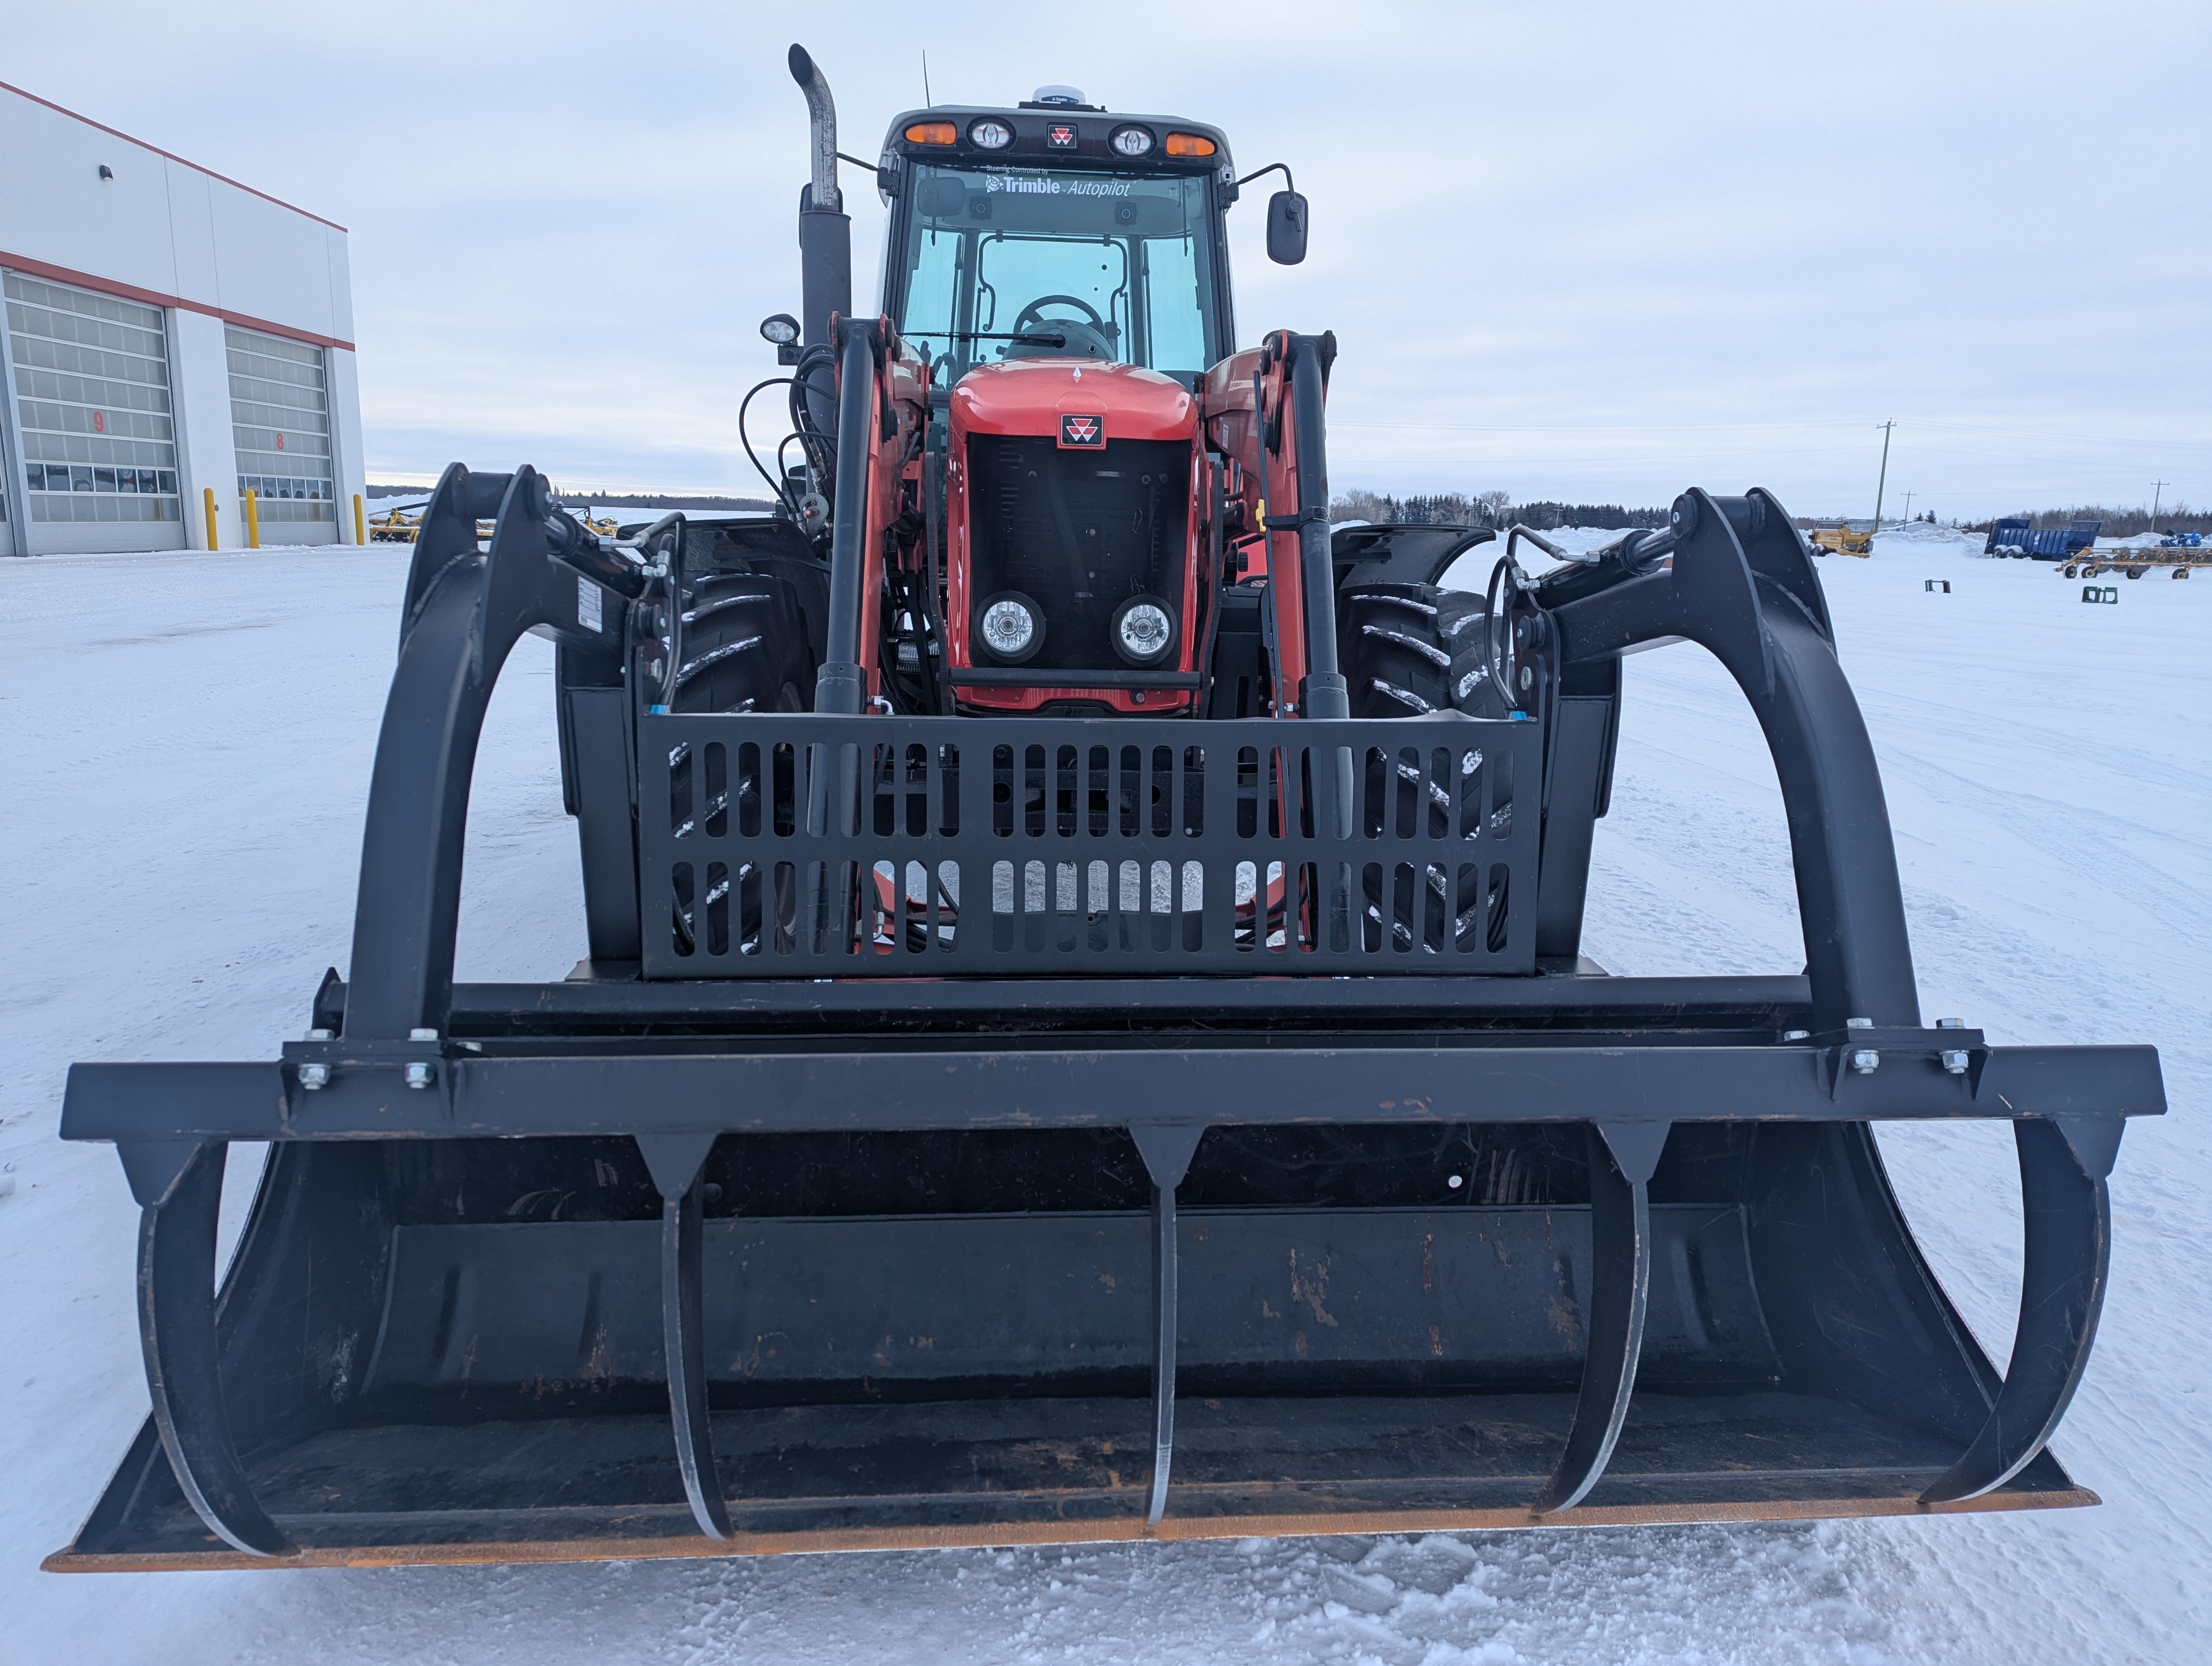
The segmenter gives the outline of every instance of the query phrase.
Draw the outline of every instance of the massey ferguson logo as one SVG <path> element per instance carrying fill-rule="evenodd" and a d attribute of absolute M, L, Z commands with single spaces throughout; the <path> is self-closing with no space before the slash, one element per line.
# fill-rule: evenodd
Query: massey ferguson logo
<path fill-rule="evenodd" d="M 1105 443 L 1104 428 L 1103 415 L 1082 415 L 1063 414 L 1060 419 L 1059 446 L 1062 448 L 1103 448 Z"/>
<path fill-rule="evenodd" d="M 1074 125 L 1067 124 L 1054 125 L 1048 130 L 1048 142 L 1050 148 L 1073 149 L 1078 143 L 1078 131 Z"/>

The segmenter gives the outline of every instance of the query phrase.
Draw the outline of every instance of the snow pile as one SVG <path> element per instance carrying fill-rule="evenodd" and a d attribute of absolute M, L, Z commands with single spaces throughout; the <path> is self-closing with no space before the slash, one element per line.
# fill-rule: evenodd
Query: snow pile
<path fill-rule="evenodd" d="M 1875 536 L 1872 560 L 1904 556 L 1915 557 L 1929 554 L 1981 556 L 1986 547 L 1987 535 L 1924 521 L 1910 521 L 1885 526 Z"/>
<path fill-rule="evenodd" d="M 2212 809 L 2212 672 L 2203 654 L 2212 587 L 2127 586 L 2120 606 L 2087 607 L 2042 563 L 1972 561 L 1979 544 L 1929 530 L 1820 563 L 1844 658 L 1881 757 L 1928 1014 L 1963 1016 L 2002 1042 L 2158 1042 L 2174 1115 L 2132 1126 L 2116 1170 L 2112 1297 L 2088 1377 L 2057 1445 L 2075 1477 L 2107 1499 L 2101 1510 L 1824 1524 L 1127 1547 L 599 1566 L 64 1578 L 34 1571 L 74 1530 L 145 1414 L 131 1297 L 136 1217 L 112 1152 L 54 1139 L 64 1070 L 73 1058 L 262 1057 L 303 1027 L 316 979 L 346 955 L 364 793 L 409 553 L 405 547 L 0 562 L 0 742 L 10 767 L 0 823 L 5 1075 L 0 1099 L 0 1287 L 9 1292 L 0 1447 L 12 1503 L 0 1565 L 0 1659 L 15 1662 L 647 1663 L 1381 1662 L 1400 1666 L 1534 1662 L 2183 1662 L 2202 1657 L 2212 1554 L 2212 1297 L 2201 1243 L 2212 1204 L 2212 882 L 2202 832 Z M 1783 813 L 1754 722 L 1718 667 L 1686 646 L 1632 657 L 1613 808 L 1597 838 L 1588 949 L 1627 973 L 1794 970 L 1802 962 Z M 459 970 L 469 977 L 559 978 L 582 951 L 574 831 L 561 809 L 545 644 L 521 645 L 491 707 L 472 805 Z M 2017 1299 L 2019 1209 L 2008 1132 L 1983 1126 L 1886 1128 L 1881 1140 L 1913 1226 L 1985 1347 L 2004 1358 Z M 1482 545 L 1454 576 L 1478 588 L 1498 550 Z"/>

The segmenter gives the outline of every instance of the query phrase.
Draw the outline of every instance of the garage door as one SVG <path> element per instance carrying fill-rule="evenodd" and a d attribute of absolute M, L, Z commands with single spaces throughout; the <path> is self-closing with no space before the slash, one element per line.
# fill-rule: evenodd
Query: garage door
<path fill-rule="evenodd" d="M 263 543 L 335 543 L 337 520 L 325 362 L 320 348 L 227 325 L 226 334 L 240 495 L 253 490 Z"/>
<path fill-rule="evenodd" d="M 9 273 L 3 279 L 9 343 L 15 369 L 18 434 L 27 477 L 33 549 L 149 549 L 183 544 L 167 348 L 162 313 L 136 303 Z"/>

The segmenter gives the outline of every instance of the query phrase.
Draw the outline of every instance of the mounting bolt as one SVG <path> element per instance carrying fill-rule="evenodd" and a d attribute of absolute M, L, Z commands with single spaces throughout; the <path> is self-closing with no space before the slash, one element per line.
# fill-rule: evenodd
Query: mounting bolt
<path fill-rule="evenodd" d="M 327 1042 L 333 1039 L 333 1032 L 327 1028 L 310 1028 L 304 1038 L 308 1042 Z"/>
<path fill-rule="evenodd" d="M 1964 1049 L 1947 1049 L 1941 1054 L 1941 1062 L 1947 1072 L 1954 1075 L 1961 1075 L 1966 1073 L 1968 1067 L 1968 1055 Z"/>
<path fill-rule="evenodd" d="M 404 1070 L 404 1080 L 409 1088 L 416 1090 L 426 1090 L 432 1085 L 435 1074 L 434 1067 L 428 1062 L 416 1061 L 407 1064 Z"/>
<path fill-rule="evenodd" d="M 435 1043 L 439 1038 L 439 1031 L 434 1028 L 414 1028 L 410 1031 L 408 1039 L 412 1042 L 424 1042 Z"/>
<path fill-rule="evenodd" d="M 1880 1067 L 1881 1056 L 1878 1051 L 1872 1049 L 1859 1049 L 1850 1055 L 1850 1064 L 1854 1072 L 1862 1074 L 1871 1074 Z"/>
<path fill-rule="evenodd" d="M 1802 1029 L 1793 1029 L 1784 1032 L 1782 1037 L 1784 1042 L 1801 1042 L 1809 1039 L 1810 1032 Z"/>
<path fill-rule="evenodd" d="M 298 1079 L 301 1085 L 304 1090 L 315 1091 L 325 1088 L 330 1079 L 331 1072 L 329 1065 L 321 1063 L 306 1063 L 298 1067 Z"/>
<path fill-rule="evenodd" d="M 1525 691 L 1531 688 L 1534 679 L 1533 667 L 1525 665 L 1520 668 L 1518 682 L 1520 688 Z"/>
<path fill-rule="evenodd" d="M 1845 1021 L 1847 1029 L 1869 1029 L 1873 1027 L 1873 1019 L 1866 1017 L 1849 1017 Z"/>

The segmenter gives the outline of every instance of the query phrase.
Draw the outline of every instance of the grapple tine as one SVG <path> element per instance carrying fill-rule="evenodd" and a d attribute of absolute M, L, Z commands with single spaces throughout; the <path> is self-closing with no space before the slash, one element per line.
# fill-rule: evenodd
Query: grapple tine
<path fill-rule="evenodd" d="M 1156 1186 L 1152 1193 L 1154 1350 L 1152 1385 L 1155 1450 L 1146 1518 L 1148 1524 L 1158 1524 L 1164 1514 L 1172 1459 L 1176 1365 L 1176 1276 L 1178 1265 L 1176 1243 L 1176 1213 L 1174 1189 Z"/>
<path fill-rule="evenodd" d="M 1591 1125 L 1589 1141 L 1592 1260 L 1585 1324 L 1587 1349 L 1577 1408 L 1566 1447 L 1553 1477 L 1531 1508 L 1538 1516 L 1571 1508 L 1583 1499 L 1602 1476 L 1626 1421 L 1642 1346 L 1650 1288 L 1650 1243 L 1648 1188 L 1669 1128 L 1662 1124 Z"/>
<path fill-rule="evenodd" d="M 164 1186 L 144 1189 L 146 1163 L 126 1157 L 126 1169 L 141 1192 L 142 1213 L 137 1280 L 142 1341 L 155 1426 L 179 1486 L 201 1520 L 224 1541 L 240 1551 L 269 1558 L 290 1554 L 294 1546 L 258 1503 L 239 1458 L 222 1385 L 215 1321 L 215 1261 L 226 1144 L 210 1141 L 198 1146 Z"/>
<path fill-rule="evenodd" d="M 1157 1525 L 1164 1518 L 1171 1471 L 1176 1376 L 1177 1300 L 1176 1192 L 1205 1129 L 1201 1124 L 1149 1125 L 1133 1125 L 1130 1130 L 1152 1181 L 1153 1357 L 1154 1462 L 1147 1510 L 1147 1525 Z"/>
<path fill-rule="evenodd" d="M 703 1168 L 712 1136 L 643 1136 L 636 1140 L 663 1197 L 660 1267 L 664 1348 L 672 1426 L 685 1494 L 701 1532 L 711 1539 L 727 1540 L 732 1531 L 713 1455 L 704 1353 L 703 1288 Z"/>
<path fill-rule="evenodd" d="M 1970 1448 L 1940 1481 L 1920 1496 L 1923 1504 L 1948 1503 L 1979 1497 L 2009 1481 L 2042 1451 L 2079 1386 L 2095 1333 L 2107 1282 L 2112 1221 L 2106 1183 L 2124 1119 L 2116 1113 L 2108 1117 L 2071 1117 L 2072 1128 L 2040 1117 L 2021 1118 L 2014 1124 L 2022 1183 L 2025 1246 L 2021 1312 L 2005 1381 L 1985 1422 Z"/>

